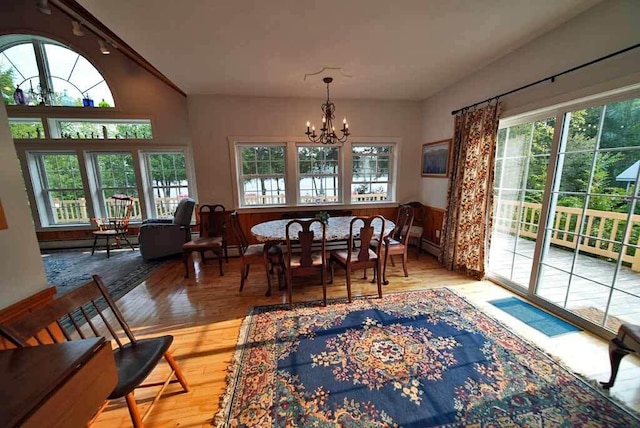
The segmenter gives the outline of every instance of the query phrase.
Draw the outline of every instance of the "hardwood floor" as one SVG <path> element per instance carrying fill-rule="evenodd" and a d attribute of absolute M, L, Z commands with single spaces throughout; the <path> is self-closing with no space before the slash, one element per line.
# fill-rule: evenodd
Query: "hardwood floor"
<path fill-rule="evenodd" d="M 240 281 L 240 259 L 232 259 L 224 266 L 225 276 L 220 278 L 216 261 L 210 259 L 204 267 L 195 254 L 195 274 L 184 280 L 184 267 L 179 259 L 170 261 L 157 270 L 142 284 L 117 302 L 138 337 L 166 334 L 174 335 L 173 354 L 188 380 L 191 388 L 190 393 L 180 393 L 179 384 L 170 385 L 145 422 L 148 427 L 210 427 L 218 408 L 218 401 L 226 386 L 227 367 L 232 358 L 241 322 L 249 306 L 284 303 L 286 293 L 275 291 L 271 297 L 265 297 L 266 281 L 264 270 L 253 267 L 242 293 L 238 293 Z M 575 333 L 549 338 L 489 304 L 488 300 L 511 296 L 510 292 L 488 281 L 479 282 L 441 268 L 433 256 L 424 254 L 416 261 L 413 251 L 410 256 L 408 279 L 403 277 L 400 262 L 386 270 L 390 284 L 383 289 L 387 293 L 447 286 L 467 298 L 488 313 L 554 356 L 573 371 L 593 380 L 609 380 L 609 365 L 607 342 L 586 332 Z M 640 411 L 640 359 L 630 356 L 623 359 L 615 386 L 611 391 L 611 395 Z M 124 399 L 111 402 L 95 422 L 93 427 L 130 427 L 131 423 Z M 293 301 L 315 300 L 323 298 L 321 285 L 294 287 Z M 328 299 L 346 297 L 344 272 L 337 269 L 335 283 L 328 286 Z M 376 286 L 358 278 L 362 273 L 355 272 L 352 283 L 354 296 L 376 294 Z M 136 395 L 143 413 L 155 391 L 151 390 L 137 390 Z M 160 364 L 149 380 L 162 380 L 168 372 L 168 364 Z"/>

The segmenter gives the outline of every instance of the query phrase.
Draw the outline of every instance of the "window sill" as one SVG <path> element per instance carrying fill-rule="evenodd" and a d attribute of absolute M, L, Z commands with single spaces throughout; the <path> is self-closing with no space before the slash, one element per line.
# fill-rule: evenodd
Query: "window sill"
<path fill-rule="evenodd" d="M 316 211 L 326 209 L 326 210 L 341 209 L 361 209 L 398 207 L 398 202 L 386 201 L 385 202 L 375 203 L 360 203 L 347 205 L 345 204 L 322 204 L 281 206 L 242 207 L 236 209 L 241 213 L 254 213 L 275 212 L 302 211 Z"/>

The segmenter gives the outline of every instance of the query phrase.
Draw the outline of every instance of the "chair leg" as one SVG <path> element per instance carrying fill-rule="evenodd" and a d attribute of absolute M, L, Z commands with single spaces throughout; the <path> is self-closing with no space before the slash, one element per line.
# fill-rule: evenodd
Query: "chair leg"
<path fill-rule="evenodd" d="M 242 292 L 244 285 L 246 277 L 247 279 L 248 273 L 248 266 L 250 265 L 243 265 L 241 268 L 241 279 L 240 290 L 238 291 Z"/>
<path fill-rule="evenodd" d="M 323 306 L 327 307 L 327 296 L 326 277 L 326 267 L 323 265 L 321 269 L 321 279 L 323 291 Z"/>
<path fill-rule="evenodd" d="M 184 278 L 188 278 L 189 276 L 188 260 L 191 253 L 187 251 L 183 251 L 183 260 L 185 268 L 185 274 Z"/>
<path fill-rule="evenodd" d="M 109 235 L 106 235 L 106 244 L 107 254 L 107 258 L 110 258 L 110 239 Z"/>
<path fill-rule="evenodd" d="M 224 276 L 224 274 L 222 264 L 223 262 L 222 257 L 223 255 L 221 250 L 220 253 L 216 255 L 218 255 L 219 266 L 220 276 Z"/>
<path fill-rule="evenodd" d="M 268 260 L 267 260 L 265 256 L 264 264 L 267 280 L 268 287 L 266 292 L 265 295 L 267 297 L 271 296 L 272 291 L 271 270 L 274 268 L 270 268 Z"/>
<path fill-rule="evenodd" d="M 189 392 L 190 389 L 188 383 L 181 370 L 170 353 L 166 352 L 164 356 L 165 359 L 171 367 L 174 372 L 177 379 L 181 385 L 185 392 Z"/>
<path fill-rule="evenodd" d="M 402 256 L 402 264 L 404 272 L 404 276 L 407 277 L 408 277 L 408 270 L 407 266 L 408 260 L 408 255 L 405 247 L 405 250 Z"/>
<path fill-rule="evenodd" d="M 388 285 L 390 283 L 389 282 L 386 277 L 386 272 L 387 264 L 389 257 L 389 251 L 388 247 L 385 242 L 385 255 L 383 264 L 382 275 L 382 280 L 384 285 Z M 393 266 L 393 258 L 391 258 L 392 264 Z"/>
<path fill-rule="evenodd" d="M 133 251 L 135 251 L 135 249 L 131 242 L 128 239 L 126 235 L 127 234 L 122 234 L 121 237 L 123 238 Z"/>
<path fill-rule="evenodd" d="M 380 264 L 378 259 L 375 264 L 374 268 L 378 273 L 377 282 L 378 294 L 379 298 L 382 298 L 382 281 L 381 279 Z"/>
<path fill-rule="evenodd" d="M 92 245 L 92 252 L 91 254 L 93 257 L 97 243 L 98 236 L 96 234 L 94 237 L 93 247 Z"/>
<path fill-rule="evenodd" d="M 611 374 L 610 378 L 608 382 L 601 382 L 603 389 L 607 390 L 614 386 L 618 371 L 622 358 L 632 352 L 620 346 L 616 338 L 613 338 L 609 343 L 609 352 L 611 367 Z"/>
<path fill-rule="evenodd" d="M 287 272 L 287 292 L 289 304 L 289 307 L 291 310 L 292 306 L 292 276 L 290 268 Z"/>
<path fill-rule="evenodd" d="M 125 396 L 125 397 L 134 428 L 142 428 L 143 424 L 137 404 L 135 400 L 134 393 L 132 392 Z"/>
<path fill-rule="evenodd" d="M 350 303 L 352 302 L 351 283 L 351 267 L 348 265 L 346 268 L 346 278 L 347 292 L 348 302 Z"/>

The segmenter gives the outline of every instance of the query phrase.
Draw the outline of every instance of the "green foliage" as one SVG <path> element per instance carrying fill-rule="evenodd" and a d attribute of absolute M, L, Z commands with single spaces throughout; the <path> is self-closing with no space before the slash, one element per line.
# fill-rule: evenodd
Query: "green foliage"
<path fill-rule="evenodd" d="M 16 88 L 14 82 L 13 68 L 8 68 L 0 71 L 0 91 L 2 95 L 3 102 L 7 105 L 14 105 L 15 103 L 13 98 L 13 94 Z"/>

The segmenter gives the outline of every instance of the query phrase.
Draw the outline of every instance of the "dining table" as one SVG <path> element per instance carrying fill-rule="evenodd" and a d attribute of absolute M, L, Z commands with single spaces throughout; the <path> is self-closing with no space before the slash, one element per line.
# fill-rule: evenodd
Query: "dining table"
<path fill-rule="evenodd" d="M 256 224 L 250 230 L 251 234 L 260 242 L 265 244 L 265 252 L 272 245 L 276 245 L 286 241 L 286 226 L 293 219 L 278 219 L 276 220 L 271 220 Z M 330 217 L 326 223 L 325 232 L 327 242 L 340 241 L 348 241 L 350 234 L 350 225 L 355 216 L 346 216 L 342 217 Z M 384 237 L 388 236 L 395 228 L 395 222 L 384 218 Z M 379 236 L 382 225 L 382 220 L 375 220 L 371 223 L 374 229 L 374 237 Z M 311 230 L 314 231 L 315 236 L 322 236 L 322 228 L 318 222 L 311 225 Z M 290 235 L 297 238 L 297 234 L 301 229 L 299 224 L 294 224 L 290 229 Z M 356 222 L 354 226 L 355 237 L 357 237 L 361 223 Z M 313 217 L 307 218 L 299 218 L 295 220 L 311 220 Z M 270 288 L 266 293 L 270 296 Z"/>

